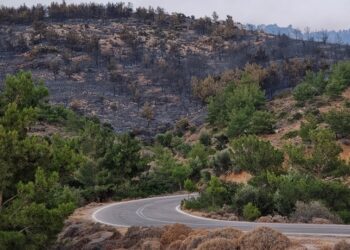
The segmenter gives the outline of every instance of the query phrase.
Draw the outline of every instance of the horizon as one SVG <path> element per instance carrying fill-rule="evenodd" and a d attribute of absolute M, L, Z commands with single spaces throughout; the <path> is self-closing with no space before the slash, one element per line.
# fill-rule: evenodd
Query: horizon
<path fill-rule="evenodd" d="M 207 16 L 211 16 L 215 10 L 221 19 L 225 19 L 227 15 L 231 15 L 235 21 L 244 24 L 264 25 L 275 24 L 281 27 L 287 27 L 290 25 L 303 31 L 305 27 L 310 27 L 314 31 L 325 29 L 330 30 L 348 30 L 350 26 L 348 22 L 347 14 L 350 10 L 350 1 L 346 0 L 324 0 L 320 4 L 318 0 L 310 0 L 306 3 L 301 0 L 296 0 L 291 4 L 284 0 L 266 0 L 263 2 L 259 0 L 218 0 L 214 2 L 207 0 L 192 0 L 184 2 L 180 4 L 174 0 L 160 1 L 162 0 L 130 0 L 124 2 L 133 4 L 134 8 L 151 6 L 155 8 L 159 6 L 169 13 L 176 12 L 181 12 L 188 16 L 194 15 L 196 18 Z M 17 7 L 24 4 L 28 6 L 39 4 L 47 6 L 54 1 L 44 0 L 3 0 L 2 6 Z M 89 1 L 79 0 L 67 0 L 66 3 L 86 3 L 93 2 L 101 4 L 105 4 L 114 1 L 102 0 Z"/>

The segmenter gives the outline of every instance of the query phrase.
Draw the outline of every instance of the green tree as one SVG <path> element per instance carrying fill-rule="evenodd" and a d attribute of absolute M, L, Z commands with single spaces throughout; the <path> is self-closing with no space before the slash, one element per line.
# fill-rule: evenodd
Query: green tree
<path fill-rule="evenodd" d="M 232 141 L 231 143 L 233 159 L 234 165 L 242 170 L 246 170 L 250 172 L 255 174 L 267 170 L 279 170 L 284 159 L 283 153 L 272 146 L 270 142 L 260 140 L 255 136 L 250 135 L 246 136 L 243 136 Z"/>
<path fill-rule="evenodd" d="M 320 175 L 324 173 L 328 173 L 333 170 L 334 170 L 338 167 L 340 162 L 339 155 L 342 151 L 341 147 L 336 143 L 336 139 L 335 135 L 331 130 L 327 129 L 319 129 L 311 132 L 311 140 L 314 146 L 313 148 L 312 157 L 309 161 L 309 166 L 310 170 L 314 172 L 318 176 L 322 176 Z"/>
<path fill-rule="evenodd" d="M 222 196 L 225 194 L 226 190 L 224 186 L 223 186 L 221 182 L 217 177 L 213 176 L 212 176 L 208 184 L 208 186 L 206 190 L 206 193 L 209 195 L 212 205 L 213 208 L 219 206 L 222 199 Z"/>
<path fill-rule="evenodd" d="M 73 212 L 77 203 L 76 195 L 70 189 L 60 186 L 58 180 L 58 174 L 54 172 L 47 176 L 42 169 L 38 168 L 35 175 L 35 182 L 19 183 L 18 185 L 16 198 L 3 210 L 5 220 L 6 230 L 7 234 L 15 237 L 5 239 L 5 242 L 1 242 L 2 238 L 0 236 L 0 245 L 8 249 L 7 246 L 16 245 L 15 241 L 19 238 L 25 241 L 25 249 L 43 249 L 53 242 L 57 233 L 59 233 L 63 226 L 63 222 L 66 217 Z"/>
<path fill-rule="evenodd" d="M 333 66 L 330 76 L 330 82 L 327 86 L 326 89 L 326 93 L 331 96 L 336 96 L 340 95 L 343 90 L 350 85 L 350 62 L 348 61 L 343 61 L 345 62 L 340 62 Z"/>
<path fill-rule="evenodd" d="M 346 110 L 338 110 L 340 111 L 334 110 L 330 110 L 325 116 L 325 120 L 336 134 L 343 137 L 348 136 L 350 135 L 350 113 Z"/>
<path fill-rule="evenodd" d="M 190 179 L 186 179 L 184 182 L 184 187 L 187 192 L 191 193 L 196 191 L 196 187 L 195 183 L 191 180 Z"/>
<path fill-rule="evenodd" d="M 178 164 L 177 166 L 173 168 L 171 172 L 172 176 L 174 179 L 176 183 L 178 183 L 179 188 L 181 191 L 183 187 L 182 186 L 185 180 L 188 178 L 192 171 L 190 167 Z"/>
<path fill-rule="evenodd" d="M 16 103 L 19 109 L 27 107 L 36 107 L 42 102 L 44 98 L 48 96 L 48 89 L 44 86 L 43 82 L 36 83 L 35 84 L 31 74 L 32 73 L 21 71 L 15 75 L 10 75 L 6 77 L 5 84 L 5 88 L 3 93 L 4 101 L 7 103 Z"/>

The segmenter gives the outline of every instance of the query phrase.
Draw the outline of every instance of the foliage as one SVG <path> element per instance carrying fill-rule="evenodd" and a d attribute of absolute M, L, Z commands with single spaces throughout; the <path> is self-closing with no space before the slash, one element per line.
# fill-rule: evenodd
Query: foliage
<path fill-rule="evenodd" d="M 337 144 L 335 134 L 331 130 L 327 129 L 313 129 L 315 130 L 310 130 L 309 134 L 311 146 L 307 151 L 304 146 L 300 146 L 286 145 L 285 150 L 288 155 L 290 162 L 296 167 L 306 172 L 310 172 L 320 177 L 331 174 L 341 171 L 344 167 L 344 163 L 340 160 L 339 155 L 342 151 L 341 147 Z M 309 152 L 306 154 L 305 152 Z"/>
<path fill-rule="evenodd" d="M 350 115 L 348 111 L 346 110 L 338 110 L 340 111 L 334 110 L 332 110 L 325 114 L 325 120 L 330 126 L 333 131 L 338 135 L 342 137 L 345 137 L 350 135 Z"/>
<path fill-rule="evenodd" d="M 327 84 L 327 81 L 326 81 L 324 72 L 321 71 L 317 73 L 315 73 L 308 71 L 302 83 L 299 84 L 293 91 L 293 95 L 295 100 L 299 102 L 312 101 L 315 96 L 323 94 L 325 88 Z"/>
<path fill-rule="evenodd" d="M 331 96 L 336 96 L 340 95 L 343 90 L 350 85 L 350 62 L 346 61 L 342 62 L 340 62 L 333 66 L 330 76 L 330 81 L 329 85 L 327 85 L 326 89 L 326 93 Z"/>
<path fill-rule="evenodd" d="M 35 175 L 35 181 L 25 184 L 20 182 L 17 189 L 18 195 L 4 211 L 5 224 L 7 229 L 4 233 L 11 238 L 5 238 L 5 242 L 0 242 L 1 246 L 9 246 L 17 245 L 18 238 L 23 242 L 24 240 L 26 249 L 33 249 L 44 248 L 55 239 L 56 234 L 60 231 L 63 226 L 63 221 L 74 209 L 77 203 L 76 197 L 70 189 L 60 186 L 58 179 L 58 174 L 54 172 L 47 176 L 42 169 L 38 168 Z"/>
<path fill-rule="evenodd" d="M 48 96 L 48 91 L 46 87 L 44 87 L 43 83 L 35 84 L 32 77 L 31 73 L 22 71 L 15 75 L 10 75 L 6 77 L 5 84 L 5 88 L 3 93 L 3 97 L 6 103 L 16 103 L 19 109 L 34 107 L 38 106 L 42 101 L 44 97 Z"/>
<path fill-rule="evenodd" d="M 258 208 L 255 206 L 250 202 L 251 203 L 246 204 L 243 208 L 243 216 L 246 220 L 250 221 L 254 221 L 255 219 L 259 218 L 261 214 Z"/>
<path fill-rule="evenodd" d="M 211 144 L 211 137 L 209 133 L 205 131 L 206 132 L 202 132 L 200 135 L 199 139 L 200 143 L 204 145 L 205 146 L 210 146 Z"/>
<path fill-rule="evenodd" d="M 276 149 L 268 142 L 260 140 L 255 136 L 250 135 L 248 136 L 243 136 L 232 141 L 231 143 L 233 159 L 234 165 L 239 167 L 240 169 L 248 171 L 252 173 L 259 173 L 265 170 L 273 170 L 278 171 L 283 161 L 284 157 L 282 152 Z"/>
<path fill-rule="evenodd" d="M 342 221 L 339 217 L 340 216 L 335 215 L 326 207 L 321 203 L 317 201 L 311 201 L 310 203 L 306 203 L 298 201 L 297 202 L 295 206 L 295 210 L 291 216 L 291 218 L 294 222 L 305 223 L 311 223 L 314 217 L 315 218 L 321 218 L 326 219 L 333 223 L 339 224 L 343 222 Z"/>

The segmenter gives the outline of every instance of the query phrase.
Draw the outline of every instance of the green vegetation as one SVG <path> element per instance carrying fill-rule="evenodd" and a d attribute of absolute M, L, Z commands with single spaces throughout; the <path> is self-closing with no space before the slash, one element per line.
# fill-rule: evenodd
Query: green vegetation
<path fill-rule="evenodd" d="M 250 135 L 248 136 L 244 136 L 233 140 L 231 143 L 233 159 L 234 164 L 241 169 L 256 174 L 261 172 L 265 170 L 271 170 L 278 171 L 280 168 L 284 158 L 282 152 L 276 149 L 268 142 L 260 140 L 255 136 Z"/>
<path fill-rule="evenodd" d="M 329 77 L 327 79 L 325 72 L 314 73 L 310 72 L 307 73 L 303 82 L 301 83 L 294 89 L 293 94 L 294 97 L 299 103 L 303 103 L 307 101 L 313 101 L 315 96 L 319 96 L 325 94 L 331 97 L 336 97 L 340 95 L 350 84 L 350 62 L 346 61 L 344 62 L 340 62 L 333 66 L 329 73 Z"/>
<path fill-rule="evenodd" d="M 269 133 L 273 131 L 273 126 L 275 121 L 273 115 L 264 110 L 265 100 L 264 92 L 260 88 L 258 84 L 248 78 L 244 84 L 237 85 L 231 84 L 221 93 L 210 100 L 208 107 L 208 121 L 213 125 L 224 127 L 228 126 L 228 136 L 233 137 L 244 134 L 256 134 Z"/>
<path fill-rule="evenodd" d="M 236 184 L 222 181 L 213 175 L 210 179 L 203 175 L 198 184 L 205 187 L 197 199 L 192 198 L 184 201 L 183 206 L 189 209 L 197 209 L 207 211 L 218 211 L 224 207 L 229 209 L 238 216 L 246 220 L 255 220 L 260 216 L 277 214 L 289 217 L 291 221 L 304 222 L 312 222 L 313 218 L 323 218 L 335 223 L 350 223 L 350 188 L 341 181 L 341 177 L 350 175 L 350 165 L 340 158 L 342 150 L 336 138 L 349 137 L 349 113 L 346 106 L 341 110 L 335 109 L 323 114 L 310 103 L 318 97 L 325 94 L 332 97 L 339 96 L 350 83 L 349 79 L 350 73 L 349 62 L 340 62 L 329 71 L 324 71 L 317 73 L 308 72 L 301 84 L 297 86 L 293 92 L 293 96 L 300 109 L 300 104 L 312 106 L 304 112 L 298 112 L 298 119 L 289 119 L 288 114 L 278 119 L 284 119 L 290 123 L 300 119 L 300 129 L 287 132 L 281 139 L 290 139 L 290 143 L 279 149 L 275 148 L 268 140 L 257 137 L 261 134 L 267 134 L 272 132 L 275 121 L 274 115 L 266 111 L 264 95 L 257 85 L 249 80 L 239 80 L 240 84 L 228 84 L 224 91 L 211 98 L 208 107 L 208 120 L 216 133 L 226 133 L 230 140 L 219 144 L 215 136 L 212 145 L 216 151 L 209 159 L 209 165 L 213 168 L 215 176 L 231 172 L 247 171 L 254 176 L 247 184 Z M 341 91 L 334 92 L 334 86 Z"/>

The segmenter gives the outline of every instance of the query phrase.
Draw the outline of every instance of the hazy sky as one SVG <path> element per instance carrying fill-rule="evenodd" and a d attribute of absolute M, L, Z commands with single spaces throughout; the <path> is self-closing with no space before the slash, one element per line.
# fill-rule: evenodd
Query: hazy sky
<path fill-rule="evenodd" d="M 290 24 L 299 28 L 303 28 L 308 26 L 314 29 L 350 29 L 350 20 L 349 16 L 350 10 L 350 0 L 128 0 L 124 1 L 134 3 L 134 7 L 141 6 L 160 6 L 164 8 L 169 12 L 181 12 L 190 15 L 194 15 L 197 17 L 206 15 L 210 16 L 215 9 L 222 19 L 228 15 L 232 15 L 235 20 L 242 23 L 265 24 L 276 23 L 281 26 L 286 26 Z M 0 5 L 17 6 L 24 3 L 30 5 L 39 3 L 48 5 L 52 0 L 0 0 Z M 90 0 L 65 0 L 68 3 L 90 2 Z M 107 0 L 94 0 L 94 2 L 103 3 L 109 2 Z M 119 0 L 114 0 L 114 2 L 119 2 Z"/>

